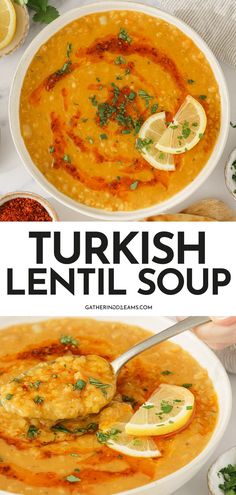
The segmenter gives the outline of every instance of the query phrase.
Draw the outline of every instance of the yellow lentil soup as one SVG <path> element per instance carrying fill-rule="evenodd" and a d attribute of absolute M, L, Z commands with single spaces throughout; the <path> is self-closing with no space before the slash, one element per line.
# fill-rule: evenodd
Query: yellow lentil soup
<path fill-rule="evenodd" d="M 144 353 L 125 366 L 118 377 L 117 390 L 113 401 L 98 414 L 93 414 L 86 418 L 65 420 L 54 423 L 41 418 L 29 419 L 0 407 L 0 489 L 22 494 L 47 495 L 66 495 L 78 493 L 89 495 L 109 495 L 144 485 L 167 475 L 187 464 L 201 452 L 208 442 L 215 428 L 218 414 L 218 406 L 215 391 L 206 371 L 186 352 L 177 345 L 169 342 L 165 342 Z M 110 361 L 138 342 L 148 337 L 150 333 L 140 328 L 120 323 L 102 322 L 86 319 L 59 319 L 30 324 L 16 325 L 0 332 L 0 349 L 1 363 L 0 374 L 0 392 L 4 385 L 36 365 L 62 358 L 66 361 L 72 357 L 96 355 Z M 135 458 L 118 453 L 99 441 L 99 436 L 95 434 L 104 417 L 116 419 L 121 406 L 134 411 L 147 400 L 155 389 L 162 383 L 188 386 L 194 395 L 196 406 L 191 422 L 182 430 L 169 436 L 153 438 L 161 453 L 161 458 Z M 30 393 L 38 397 L 42 395 L 44 385 L 43 366 L 39 367 L 41 374 L 31 385 Z M 51 378 L 55 389 L 61 377 L 54 371 Z M 7 400 L 12 401 L 9 393 Z M 37 401 L 38 408 L 43 406 Z"/>
<path fill-rule="evenodd" d="M 220 130 L 220 99 L 218 86 L 211 68 L 206 58 L 193 41 L 177 28 L 165 21 L 140 12 L 128 11 L 112 11 L 88 15 L 78 19 L 65 26 L 40 47 L 27 70 L 21 93 L 20 110 L 21 132 L 28 151 L 33 161 L 48 181 L 61 192 L 80 203 L 92 207 L 112 211 L 128 211 L 147 207 L 167 200 L 193 181 L 207 162 L 214 148 Z M 170 172 L 154 169 L 142 156 L 137 136 L 143 122 L 153 113 L 165 111 L 167 123 L 171 121 L 187 95 L 191 95 L 203 105 L 207 116 L 207 128 L 200 142 L 191 150 L 174 157 L 176 170 Z"/>

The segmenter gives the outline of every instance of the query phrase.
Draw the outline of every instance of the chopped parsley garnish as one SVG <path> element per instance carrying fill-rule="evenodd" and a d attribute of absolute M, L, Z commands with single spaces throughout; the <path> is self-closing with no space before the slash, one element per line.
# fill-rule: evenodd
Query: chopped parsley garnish
<path fill-rule="evenodd" d="M 150 101 L 153 99 L 153 96 L 149 95 L 146 91 L 141 89 L 141 90 L 138 91 L 138 95 L 145 101 L 146 108 L 147 107 L 148 109 Z"/>
<path fill-rule="evenodd" d="M 14 394 L 8 393 L 5 397 L 6 400 L 11 400 L 13 398 Z"/>
<path fill-rule="evenodd" d="M 124 129 L 121 131 L 122 132 L 120 133 L 125 135 L 126 134 L 130 134 L 131 132 L 131 130 L 129 129 Z"/>
<path fill-rule="evenodd" d="M 89 383 L 102 391 L 103 394 L 106 398 L 107 392 L 107 387 L 108 389 L 111 385 L 110 384 L 106 384 L 101 382 L 97 379 L 92 377 L 89 377 Z"/>
<path fill-rule="evenodd" d="M 162 402 L 161 400 L 161 409 L 162 413 L 166 414 L 170 413 L 173 409 L 173 405 L 172 405 L 167 402 L 163 400 Z"/>
<path fill-rule="evenodd" d="M 39 380 L 34 381 L 36 382 L 31 382 L 30 386 L 33 388 L 35 388 L 37 390 L 39 389 L 40 385 L 42 382 Z"/>
<path fill-rule="evenodd" d="M 103 140 L 109 139 L 108 138 L 107 134 L 103 133 L 104 134 L 100 134 L 100 138 Z"/>
<path fill-rule="evenodd" d="M 135 99 L 137 94 L 135 93 L 137 92 L 131 91 L 130 91 L 129 95 L 127 95 L 128 100 L 132 101 L 133 100 Z"/>
<path fill-rule="evenodd" d="M 133 181 L 135 182 L 131 183 L 130 188 L 133 192 L 134 189 L 135 191 L 138 185 L 139 181 Z"/>
<path fill-rule="evenodd" d="M 188 79 L 187 82 L 189 84 L 194 84 L 195 81 L 192 79 Z"/>
<path fill-rule="evenodd" d="M 38 395 L 34 397 L 33 401 L 37 404 L 42 404 L 44 402 L 44 398 Z"/>
<path fill-rule="evenodd" d="M 128 42 L 126 43 L 130 44 L 132 43 L 132 39 L 129 35 L 126 29 L 122 28 L 121 28 L 118 35 L 118 38 L 125 42 Z"/>
<path fill-rule="evenodd" d="M 92 105 L 96 107 L 97 105 L 98 107 L 98 102 L 96 96 L 97 95 L 92 95 L 94 96 L 89 97 L 90 102 L 91 100 Z"/>
<path fill-rule="evenodd" d="M 144 404 L 142 407 L 145 409 L 150 409 L 154 408 L 154 405 L 152 404 Z"/>
<path fill-rule="evenodd" d="M 185 139 L 187 139 L 191 133 L 191 128 L 190 130 L 189 123 L 186 121 L 185 121 L 182 126 L 182 137 Z"/>
<path fill-rule="evenodd" d="M 206 100 L 207 96 L 205 95 L 199 95 L 199 99 L 204 100 Z"/>
<path fill-rule="evenodd" d="M 129 75 L 131 71 L 131 70 L 128 66 L 125 70 L 125 75 Z"/>
<path fill-rule="evenodd" d="M 116 439 L 117 437 L 121 432 L 119 429 L 113 428 L 112 429 L 106 432 L 98 431 L 96 434 L 97 439 L 99 443 L 104 444 L 108 443 L 110 439 Z"/>
<path fill-rule="evenodd" d="M 182 387 L 188 388 L 187 389 L 192 387 L 192 384 L 190 383 L 185 383 L 181 385 L 183 386 Z"/>
<path fill-rule="evenodd" d="M 50 146 L 49 149 L 49 153 L 53 153 L 55 151 L 55 147 L 54 146 Z"/>
<path fill-rule="evenodd" d="M 116 65 L 118 65 L 125 64 L 126 62 L 125 58 L 121 56 L 119 56 L 114 60 L 116 61 L 114 61 Z"/>
<path fill-rule="evenodd" d="M 72 69 L 71 68 L 72 63 L 71 60 L 67 60 L 60 69 L 57 70 L 55 74 L 60 76 L 61 75 L 69 74 L 70 73 Z"/>
<path fill-rule="evenodd" d="M 173 374 L 175 374 L 171 371 L 169 370 L 165 370 L 161 372 L 161 375 L 166 376 Z"/>
<path fill-rule="evenodd" d="M 202 138 L 204 134 L 203 133 L 199 133 L 199 139 L 203 139 Z"/>
<path fill-rule="evenodd" d="M 223 483 L 219 484 L 219 488 L 222 490 L 225 495 L 235 495 L 236 493 L 236 465 L 229 464 L 229 465 L 222 468 L 218 473 L 219 478 L 221 474 L 222 478 L 223 476 Z"/>
<path fill-rule="evenodd" d="M 99 122 L 102 127 L 106 125 L 111 117 L 116 111 L 116 107 L 113 106 L 106 102 L 98 104 L 98 109 L 97 114 L 99 118 Z"/>
<path fill-rule="evenodd" d="M 136 149 L 140 150 L 138 151 L 148 150 L 151 144 L 153 144 L 153 140 L 148 138 L 140 139 L 142 138 L 137 138 L 136 143 Z"/>
<path fill-rule="evenodd" d="M 230 121 L 230 125 L 232 128 L 236 128 L 236 124 L 234 124 L 234 123 Z"/>
<path fill-rule="evenodd" d="M 186 406 L 186 410 L 192 410 L 193 408 L 193 406 Z"/>
<path fill-rule="evenodd" d="M 38 436 L 39 432 L 39 429 L 34 425 L 30 425 L 27 433 L 27 437 L 30 439 L 34 439 Z"/>
<path fill-rule="evenodd" d="M 85 387 L 87 383 L 87 382 L 82 379 L 79 379 L 73 386 L 74 390 L 83 390 Z"/>
<path fill-rule="evenodd" d="M 75 476 L 72 474 L 70 475 L 65 478 L 66 480 L 67 481 L 71 483 L 76 483 L 81 481 L 81 479 L 76 476 Z"/>
<path fill-rule="evenodd" d="M 66 54 L 68 59 L 69 59 L 72 51 L 72 43 L 67 43 L 67 47 Z"/>
<path fill-rule="evenodd" d="M 71 345 L 77 347 L 78 345 L 78 341 L 76 339 L 69 335 L 63 335 L 65 336 L 61 336 L 60 341 L 61 344 L 66 345 Z"/>
<path fill-rule="evenodd" d="M 90 144 L 94 144 L 94 140 L 91 136 L 87 136 L 86 139 Z"/>
<path fill-rule="evenodd" d="M 90 423 L 84 427 L 78 428 L 76 428 L 72 430 L 62 424 L 57 424 L 51 427 L 53 428 L 50 428 L 54 431 L 58 432 L 80 435 L 82 435 L 86 433 L 90 433 L 96 431 L 98 427 L 98 424 L 96 423 Z"/>
<path fill-rule="evenodd" d="M 155 105 L 154 103 L 151 107 L 151 113 L 153 114 L 157 112 L 158 108 L 158 104 L 156 103 Z"/>
<path fill-rule="evenodd" d="M 71 159 L 69 155 L 68 154 L 64 154 L 63 159 L 65 161 L 69 163 L 71 163 Z"/>

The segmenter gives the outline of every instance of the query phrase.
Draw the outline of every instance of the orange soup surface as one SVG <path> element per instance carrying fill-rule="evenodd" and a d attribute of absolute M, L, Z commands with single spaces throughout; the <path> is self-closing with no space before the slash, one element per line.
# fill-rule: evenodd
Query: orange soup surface
<path fill-rule="evenodd" d="M 218 414 L 217 397 L 207 372 L 186 352 L 177 345 L 166 341 L 132 360 L 119 374 L 116 394 L 112 402 L 98 414 L 94 414 L 82 420 L 76 419 L 64 420 L 54 424 L 47 420 L 23 418 L 0 407 L 0 489 L 19 494 L 46 495 L 67 495 L 71 494 L 92 495 L 110 495 L 144 485 L 159 479 L 181 468 L 195 458 L 206 446 L 216 426 Z M 0 387 L 34 366 L 60 357 L 98 355 L 110 362 L 133 345 L 148 337 L 149 333 L 141 328 L 119 323 L 86 319 L 60 319 L 31 324 L 16 325 L 0 332 Z M 96 434 L 102 416 L 112 414 L 123 404 L 135 410 L 144 403 L 161 383 L 188 386 L 195 397 L 196 405 L 192 421 L 180 432 L 164 437 L 152 437 L 161 453 L 159 458 L 135 458 L 116 452 L 100 442 Z M 37 397 L 43 395 L 40 391 L 41 379 L 32 382 L 32 389 Z M 52 378 L 55 388 L 60 377 L 54 371 Z"/>
<path fill-rule="evenodd" d="M 65 195 L 84 205 L 110 211 L 126 211 L 144 208 L 165 201 L 180 191 L 195 179 L 208 160 L 214 148 L 220 130 L 220 99 L 218 86 L 211 68 L 206 58 L 193 41 L 174 26 L 162 20 L 140 12 L 124 11 L 111 11 L 82 17 L 65 26 L 40 47 L 27 70 L 22 89 L 20 104 L 20 119 L 22 136 L 32 160 L 49 182 Z M 171 121 L 187 95 L 191 95 L 203 105 L 207 118 L 207 128 L 200 142 L 191 150 L 174 158 L 176 171 L 168 172 L 155 169 L 145 160 L 140 152 L 137 136 L 144 121 L 153 113 L 165 111 L 167 123 Z"/>

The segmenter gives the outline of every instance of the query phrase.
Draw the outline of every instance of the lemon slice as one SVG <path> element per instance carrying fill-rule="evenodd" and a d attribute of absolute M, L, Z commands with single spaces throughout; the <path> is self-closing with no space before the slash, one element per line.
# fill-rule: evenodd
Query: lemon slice
<path fill-rule="evenodd" d="M 167 171 L 171 171 L 175 170 L 175 166 L 173 156 L 169 154 L 164 153 L 156 149 L 156 144 L 166 129 L 166 116 L 165 112 L 160 112 L 155 114 L 154 114 L 147 119 L 142 126 L 139 132 L 139 136 L 136 143 L 136 146 L 142 154 L 146 161 L 151 164 L 155 168 L 161 170 Z"/>
<path fill-rule="evenodd" d="M 16 13 L 13 5 L 11 1 L 12 0 L 0 0 L 0 50 L 8 45 L 9 45 L 13 38 L 16 30 Z"/>
<path fill-rule="evenodd" d="M 207 120 L 205 111 L 202 105 L 195 99 L 192 96 L 188 95 L 176 114 L 173 120 L 169 125 L 156 144 L 156 148 L 164 153 L 175 154 L 183 153 L 193 148 L 197 144 L 204 134 L 206 128 Z"/>
<path fill-rule="evenodd" d="M 157 457 L 161 456 L 161 454 L 157 447 L 155 441 L 147 436 L 143 437 L 127 435 L 125 431 L 126 423 L 115 423 L 109 430 L 97 433 L 97 438 L 103 439 L 101 443 L 107 444 L 106 446 L 118 452 L 128 456 L 137 457 L 148 458 L 153 457 Z"/>
<path fill-rule="evenodd" d="M 101 411 L 99 423 L 99 430 L 96 434 L 98 442 L 99 442 L 116 451 L 129 456 L 146 458 L 151 457 L 159 457 L 161 454 L 155 442 L 152 438 L 146 437 L 131 436 L 126 434 L 125 429 L 126 424 L 131 418 L 133 414 L 133 411 L 131 406 L 127 404 L 115 401 Z"/>
<path fill-rule="evenodd" d="M 187 388 L 173 385 L 162 384 L 152 395 L 147 402 L 138 409 L 127 424 L 126 423 L 125 432 L 129 435 L 140 435 L 138 436 L 155 435 L 159 436 L 172 433 L 184 427 L 189 421 L 193 413 L 195 400 L 193 395 Z"/>

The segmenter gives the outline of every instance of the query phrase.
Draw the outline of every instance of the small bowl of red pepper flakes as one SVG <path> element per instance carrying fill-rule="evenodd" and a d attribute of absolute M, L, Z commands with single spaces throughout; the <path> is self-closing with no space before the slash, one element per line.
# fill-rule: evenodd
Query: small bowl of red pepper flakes
<path fill-rule="evenodd" d="M 33 222 L 50 222 L 58 220 L 58 216 L 54 209 L 47 200 L 40 196 L 36 194 L 28 192 L 15 192 L 13 193 L 9 193 L 5 195 L 0 198 L 0 221 L 10 221 Z"/>

